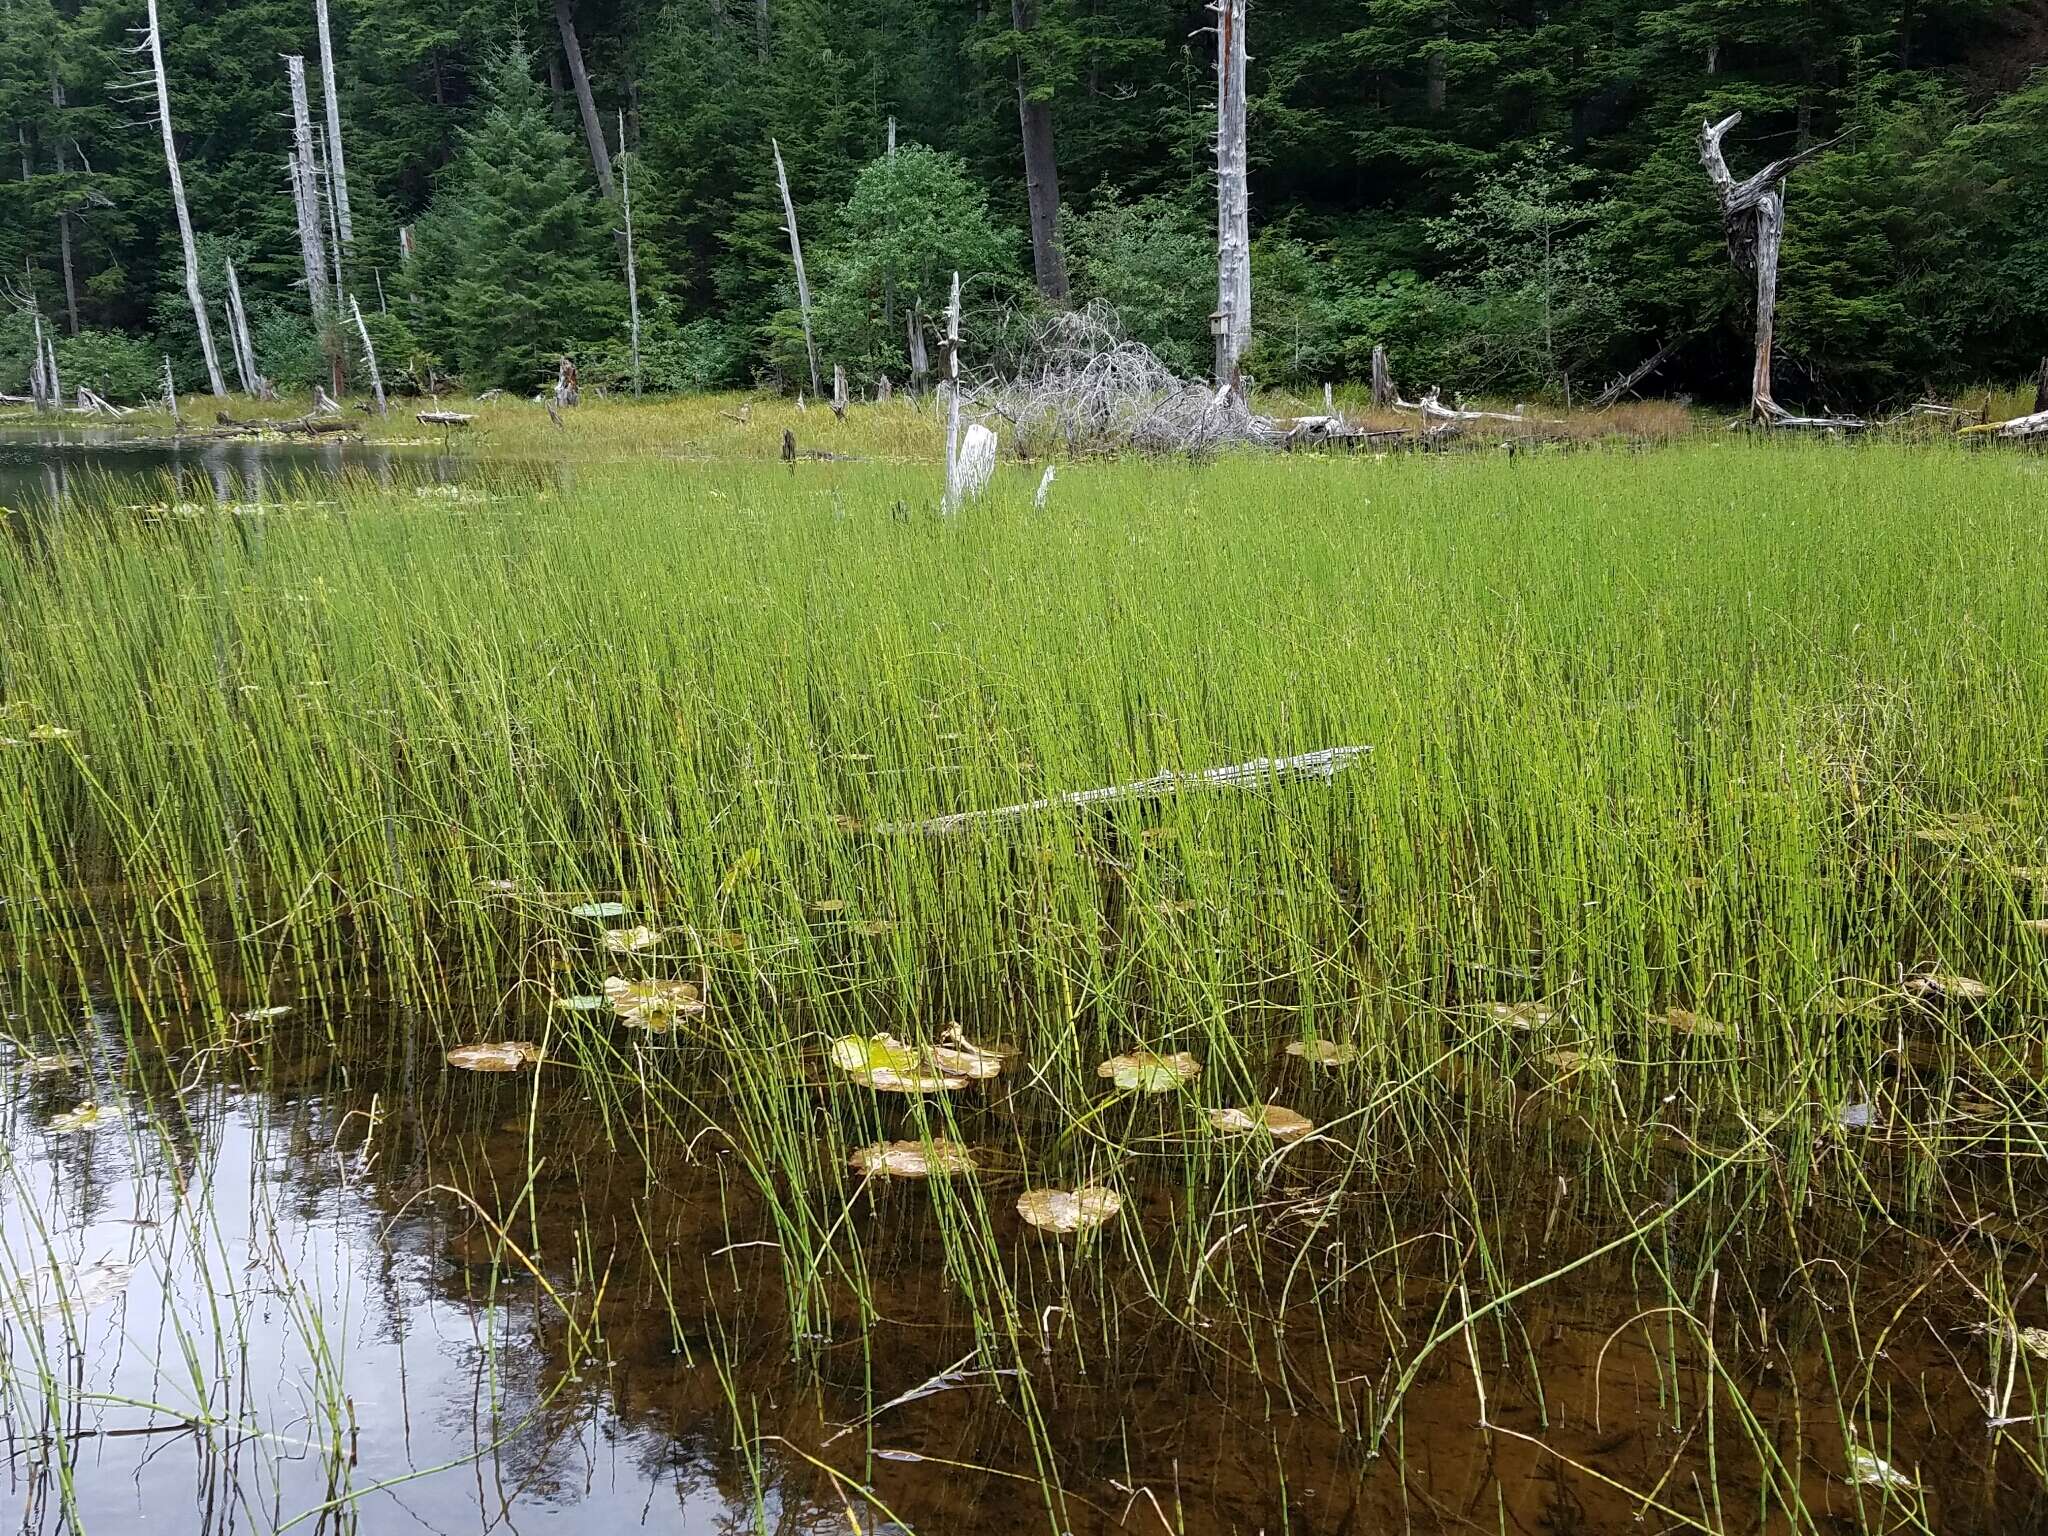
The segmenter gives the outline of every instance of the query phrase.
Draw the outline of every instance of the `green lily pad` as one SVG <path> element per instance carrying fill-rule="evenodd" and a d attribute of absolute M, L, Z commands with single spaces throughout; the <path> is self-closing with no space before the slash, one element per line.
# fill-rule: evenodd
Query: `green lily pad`
<path fill-rule="evenodd" d="M 1139 1050 L 1112 1058 L 1098 1065 L 1097 1076 L 1111 1079 L 1119 1090 L 1157 1093 L 1173 1091 L 1193 1081 L 1202 1071 L 1200 1062 L 1187 1052 L 1166 1055 L 1146 1050 Z"/>
<path fill-rule="evenodd" d="M 598 920 L 611 919 L 625 916 L 628 911 L 627 905 L 620 901 L 609 900 L 583 903 L 569 909 L 570 915 L 578 918 Z"/>

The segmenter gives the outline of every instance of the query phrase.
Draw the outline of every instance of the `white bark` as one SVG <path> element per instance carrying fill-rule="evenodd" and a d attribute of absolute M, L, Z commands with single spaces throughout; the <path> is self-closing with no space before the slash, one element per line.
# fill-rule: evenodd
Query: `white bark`
<path fill-rule="evenodd" d="M 293 118 L 293 150 L 289 162 L 293 198 L 310 309 L 316 330 L 323 327 L 330 307 L 324 227 L 306 88 L 303 56 L 286 57 Z"/>
<path fill-rule="evenodd" d="M 167 354 L 163 359 L 164 400 L 173 420 L 175 430 L 181 423 L 178 401 L 170 359 Z"/>
<path fill-rule="evenodd" d="M 341 124 L 327 0 L 316 0 L 316 16 L 327 124 L 328 171 L 334 199 L 341 246 L 351 245 L 353 236 L 341 137 Z"/>
<path fill-rule="evenodd" d="M 227 290 L 227 310 L 231 346 L 243 392 L 253 394 L 261 394 L 261 377 L 256 365 L 246 314 L 233 264 L 230 260 L 224 267 Z"/>
<path fill-rule="evenodd" d="M 316 130 L 315 183 L 320 192 L 326 218 L 331 277 L 337 310 L 347 292 L 343 261 L 343 243 L 340 232 L 332 179 L 319 169 L 327 164 L 326 135 Z"/>
<path fill-rule="evenodd" d="M 946 481 L 941 510 L 949 514 L 958 508 L 959 470 L 960 407 L 958 381 L 958 349 L 960 322 L 960 278 L 956 270 L 952 279 L 947 338 L 941 362 L 943 387 L 946 391 L 948 416 L 945 464 Z"/>
<path fill-rule="evenodd" d="M 1242 395 L 1241 360 L 1250 343 L 1251 317 L 1245 90 L 1246 73 L 1245 36 L 1246 0 L 1216 0 L 1212 8 L 1217 17 L 1217 64 L 1218 302 L 1214 319 L 1216 383 Z"/>
<path fill-rule="evenodd" d="M 225 399 L 228 393 L 220 370 L 202 290 L 196 248 L 174 136 L 156 0 L 147 0 L 148 44 L 154 77 L 159 121 L 173 203 L 181 239 L 187 296 L 193 313 L 211 390 L 217 398 Z"/>
<path fill-rule="evenodd" d="M 794 267 L 811 381 L 811 391 L 814 396 L 822 394 L 817 353 L 813 338 L 810 295 L 803 260 L 796 217 L 786 172 L 777 141 L 771 140 L 780 191 L 786 217 L 786 226 Z"/>
<path fill-rule="evenodd" d="M 640 351 L 640 315 L 637 296 L 637 277 L 633 230 L 629 164 L 626 155 L 622 110 L 618 116 L 619 138 L 618 171 L 623 203 L 625 258 L 629 300 L 630 334 L 630 358 L 633 394 L 637 400 L 642 394 Z"/>
<path fill-rule="evenodd" d="M 388 406 L 374 349 L 360 307 L 352 294 L 348 302 L 362 343 L 379 416 L 388 415 Z"/>
<path fill-rule="evenodd" d="M 1792 425 L 1789 415 L 1774 399 L 1771 375 L 1778 260 L 1784 222 L 1784 181 L 1791 172 L 1833 144 L 1811 146 L 1773 162 L 1738 184 L 1727 167 L 1721 141 L 1743 118 L 1738 111 L 1716 123 L 1703 123 L 1699 137 L 1699 156 L 1720 202 L 1729 250 L 1740 271 L 1753 275 L 1756 286 L 1755 344 L 1752 383 L 1752 418 L 1760 422 Z"/>
<path fill-rule="evenodd" d="M 49 378 L 41 319 L 39 312 L 32 312 L 32 351 L 29 384 L 31 397 L 37 410 L 44 411 L 55 409 L 60 402 L 57 392 L 53 389 Z"/>

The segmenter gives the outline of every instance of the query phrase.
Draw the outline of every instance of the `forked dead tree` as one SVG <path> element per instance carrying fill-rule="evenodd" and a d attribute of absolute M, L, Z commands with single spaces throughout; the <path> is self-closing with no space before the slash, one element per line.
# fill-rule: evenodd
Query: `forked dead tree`
<path fill-rule="evenodd" d="M 1751 410 L 1754 421 L 1771 425 L 1815 424 L 1813 418 L 1797 418 L 1776 403 L 1772 386 L 1772 353 L 1778 264 L 1784 226 L 1784 182 L 1790 173 L 1827 150 L 1837 141 L 1816 145 L 1774 161 L 1741 182 L 1735 180 L 1724 159 L 1723 139 L 1743 118 L 1738 111 L 1715 123 L 1703 123 L 1699 139 L 1700 158 L 1719 199 L 1728 247 L 1738 270 L 1755 278 L 1755 345 Z"/>

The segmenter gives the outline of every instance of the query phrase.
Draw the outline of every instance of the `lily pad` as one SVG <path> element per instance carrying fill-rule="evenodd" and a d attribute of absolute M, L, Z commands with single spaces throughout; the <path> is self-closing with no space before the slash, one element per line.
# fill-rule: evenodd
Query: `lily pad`
<path fill-rule="evenodd" d="M 688 981 L 648 978 L 631 981 L 613 975 L 604 981 L 604 995 L 616 1014 L 629 1026 L 660 1032 L 672 1029 L 680 1019 L 702 1015 L 707 1007 L 696 984 Z"/>
<path fill-rule="evenodd" d="M 266 1022 L 288 1015 L 293 1011 L 290 1005 L 275 1004 L 262 1006 L 238 1012 L 232 1015 L 234 1022 L 248 1024 Z"/>
<path fill-rule="evenodd" d="M 1912 1491 L 1916 1486 L 1912 1479 L 1875 1452 L 1852 1439 L 1847 1444 L 1849 1468 L 1853 1480 L 1866 1486 L 1887 1488 L 1903 1491 Z"/>
<path fill-rule="evenodd" d="M 1209 1110 L 1208 1115 L 1211 1125 L 1220 1132 L 1227 1134 L 1248 1134 L 1262 1130 L 1278 1142 L 1294 1141 L 1312 1134 L 1315 1128 L 1313 1122 L 1296 1112 L 1283 1106 L 1268 1104 L 1248 1109 L 1232 1107 Z"/>
<path fill-rule="evenodd" d="M 1661 1016 L 1653 1016 L 1652 1022 L 1660 1022 L 1676 1033 L 1697 1038 L 1734 1040 L 1740 1036 L 1736 1025 L 1712 1018 L 1683 1007 L 1672 1006 Z"/>
<path fill-rule="evenodd" d="M 114 1104 L 86 1103 L 52 1117 L 49 1128 L 54 1132 L 64 1134 L 82 1132 L 121 1121 L 125 1115 L 124 1107 Z"/>
<path fill-rule="evenodd" d="M 958 1025 L 948 1025 L 942 1037 L 943 1043 L 933 1047 L 927 1053 L 930 1064 L 941 1072 L 977 1080 L 991 1079 L 1001 1074 L 1008 1060 L 1016 1054 L 1014 1050 L 1001 1045 L 978 1045 L 968 1040 Z"/>
<path fill-rule="evenodd" d="M 56 1264 L 39 1266 L 27 1276 L 18 1302 L 27 1316 L 38 1318 L 60 1315 L 66 1311 L 82 1312 L 122 1296 L 128 1285 L 135 1266 L 125 1262 L 104 1258 L 79 1266 Z"/>
<path fill-rule="evenodd" d="M 613 953 L 639 953 L 656 947 L 664 938 L 663 931 L 642 925 L 627 928 L 607 930 L 603 936 L 604 948 Z"/>
<path fill-rule="evenodd" d="M 624 902 L 613 900 L 603 900 L 583 903 L 570 908 L 570 915 L 581 919 L 603 920 L 626 916 L 628 908 Z"/>
<path fill-rule="evenodd" d="M 37 1076 L 57 1074 L 74 1070 L 81 1066 L 78 1058 L 63 1052 L 28 1056 L 20 1061 L 19 1070 L 24 1074 Z"/>
<path fill-rule="evenodd" d="M 1166 1055 L 1146 1050 L 1140 1050 L 1111 1058 L 1098 1065 L 1097 1076 L 1111 1079 L 1119 1090 L 1155 1093 L 1174 1091 L 1193 1081 L 1202 1071 L 1200 1062 L 1189 1053 L 1181 1052 Z"/>
<path fill-rule="evenodd" d="M 1118 1213 L 1122 1201 L 1115 1191 L 1099 1186 L 1084 1186 L 1072 1191 L 1045 1189 L 1027 1190 L 1017 1198 L 1016 1207 L 1021 1219 L 1034 1227 L 1061 1234 L 1070 1234 L 1098 1227 Z"/>
<path fill-rule="evenodd" d="M 555 998 L 553 1006 L 558 1010 L 568 1012 L 592 1012 L 602 1010 L 607 1004 L 607 998 L 601 995 L 587 994 L 580 994 Z"/>
<path fill-rule="evenodd" d="M 1906 979 L 1902 986 L 1907 995 L 1924 1002 L 1965 1003 L 1981 1003 L 1990 997 L 1991 989 L 1980 980 L 1961 974 L 1936 971 L 1913 976 Z"/>
<path fill-rule="evenodd" d="M 856 1074 L 882 1070 L 913 1072 L 921 1065 L 917 1050 L 886 1033 L 867 1036 L 851 1035 L 839 1037 L 831 1043 L 830 1057 L 843 1071 Z"/>
<path fill-rule="evenodd" d="M 1360 1053 L 1355 1045 L 1322 1039 L 1313 1039 L 1305 1041 L 1290 1041 L 1285 1048 L 1287 1054 L 1301 1059 L 1311 1064 L 1328 1068 L 1342 1067 L 1357 1062 Z"/>
<path fill-rule="evenodd" d="M 946 1139 L 934 1139 L 928 1143 L 913 1141 L 880 1142 L 857 1149 L 849 1159 L 851 1166 L 862 1175 L 915 1179 L 971 1172 L 977 1165 L 970 1150 Z"/>
<path fill-rule="evenodd" d="M 1548 1005 L 1537 1002 L 1525 1001 L 1521 1002 L 1493 1002 L 1486 1005 L 1486 1013 L 1493 1022 L 1515 1030 L 1533 1031 L 1546 1027 L 1557 1018 L 1557 1011 Z"/>
<path fill-rule="evenodd" d="M 452 1048 L 445 1054 L 449 1064 L 464 1070 L 495 1073 L 513 1072 L 540 1060 L 542 1053 L 535 1043 L 523 1041 L 477 1043 Z"/>
<path fill-rule="evenodd" d="M 27 736 L 30 741 L 43 743 L 69 739 L 77 734 L 72 729 L 54 724 L 39 724 L 28 731 Z"/>

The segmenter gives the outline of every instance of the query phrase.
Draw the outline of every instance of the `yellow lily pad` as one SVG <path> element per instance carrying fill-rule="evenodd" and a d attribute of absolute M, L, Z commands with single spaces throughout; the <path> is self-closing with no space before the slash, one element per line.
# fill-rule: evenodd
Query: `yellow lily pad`
<path fill-rule="evenodd" d="M 1015 1208 L 1025 1222 L 1040 1229 L 1062 1234 L 1070 1234 L 1098 1227 L 1116 1215 L 1121 1207 L 1121 1200 L 1115 1191 L 1099 1186 L 1084 1186 L 1072 1191 L 1045 1189 L 1027 1190 L 1018 1197 Z"/>
<path fill-rule="evenodd" d="M 494 1073 L 513 1072 L 540 1060 L 542 1053 L 538 1045 L 525 1041 L 478 1043 L 451 1048 L 445 1055 L 449 1064 L 463 1070 Z"/>
<path fill-rule="evenodd" d="M 1119 1090 L 1155 1093 L 1174 1091 L 1193 1081 L 1202 1071 L 1200 1062 L 1189 1053 L 1181 1052 L 1166 1055 L 1146 1050 L 1139 1050 L 1103 1061 L 1097 1068 L 1098 1077 L 1111 1079 Z"/>
<path fill-rule="evenodd" d="M 612 975 L 604 981 L 604 994 L 614 1011 L 627 1025 L 656 1032 L 671 1030 L 681 1019 L 703 1015 L 707 1006 L 697 985 L 688 981 L 654 978 L 629 981 Z"/>
<path fill-rule="evenodd" d="M 1537 1002 L 1524 1001 L 1512 1003 L 1493 1002 L 1486 1005 L 1487 1016 L 1494 1022 L 1509 1028 L 1527 1031 L 1539 1030 L 1554 1022 L 1558 1012 L 1548 1005 Z"/>
<path fill-rule="evenodd" d="M 1677 1006 L 1672 1006 L 1660 1018 L 1654 1017 L 1652 1022 L 1661 1022 L 1676 1033 L 1696 1038 L 1737 1040 L 1740 1033 L 1738 1026 Z"/>
<path fill-rule="evenodd" d="M 49 1128 L 54 1132 L 66 1134 L 92 1130 L 101 1126 L 120 1122 L 125 1116 L 125 1110 L 119 1105 L 86 1103 L 52 1117 Z"/>
<path fill-rule="evenodd" d="M 1006 1064 L 1017 1053 L 1009 1047 L 998 1045 L 978 1045 L 968 1040 L 957 1024 L 948 1026 L 941 1039 L 944 1043 L 932 1047 L 927 1053 L 930 1064 L 941 1072 L 974 1080 L 987 1080 L 1000 1075 Z"/>
<path fill-rule="evenodd" d="M 1989 998 L 1992 989 L 1980 980 L 1961 974 L 1936 971 L 1908 977 L 1903 984 L 1903 990 L 1910 996 L 1922 1002 L 1945 1003 L 1980 1003 Z"/>
<path fill-rule="evenodd" d="M 615 953 L 639 953 L 653 948 L 661 942 L 664 936 L 662 931 L 642 925 L 627 928 L 607 930 L 603 936 L 604 946 L 608 951 Z"/>
<path fill-rule="evenodd" d="M 1290 1041 L 1285 1048 L 1287 1054 L 1301 1059 L 1311 1064 L 1328 1068 L 1342 1067 L 1356 1062 L 1361 1054 L 1355 1045 L 1322 1039 Z"/>
<path fill-rule="evenodd" d="M 858 1149 L 850 1155 L 850 1165 L 862 1175 L 914 1179 L 949 1176 L 975 1170 L 976 1163 L 970 1150 L 952 1141 L 936 1138 L 928 1143 L 913 1141 L 878 1142 Z"/>
<path fill-rule="evenodd" d="M 1262 1130 L 1276 1141 L 1295 1141 L 1312 1134 L 1315 1128 L 1311 1120 L 1284 1106 L 1267 1104 L 1248 1109 L 1232 1107 L 1209 1110 L 1208 1115 L 1211 1125 L 1220 1132 L 1227 1134 L 1248 1134 Z"/>

